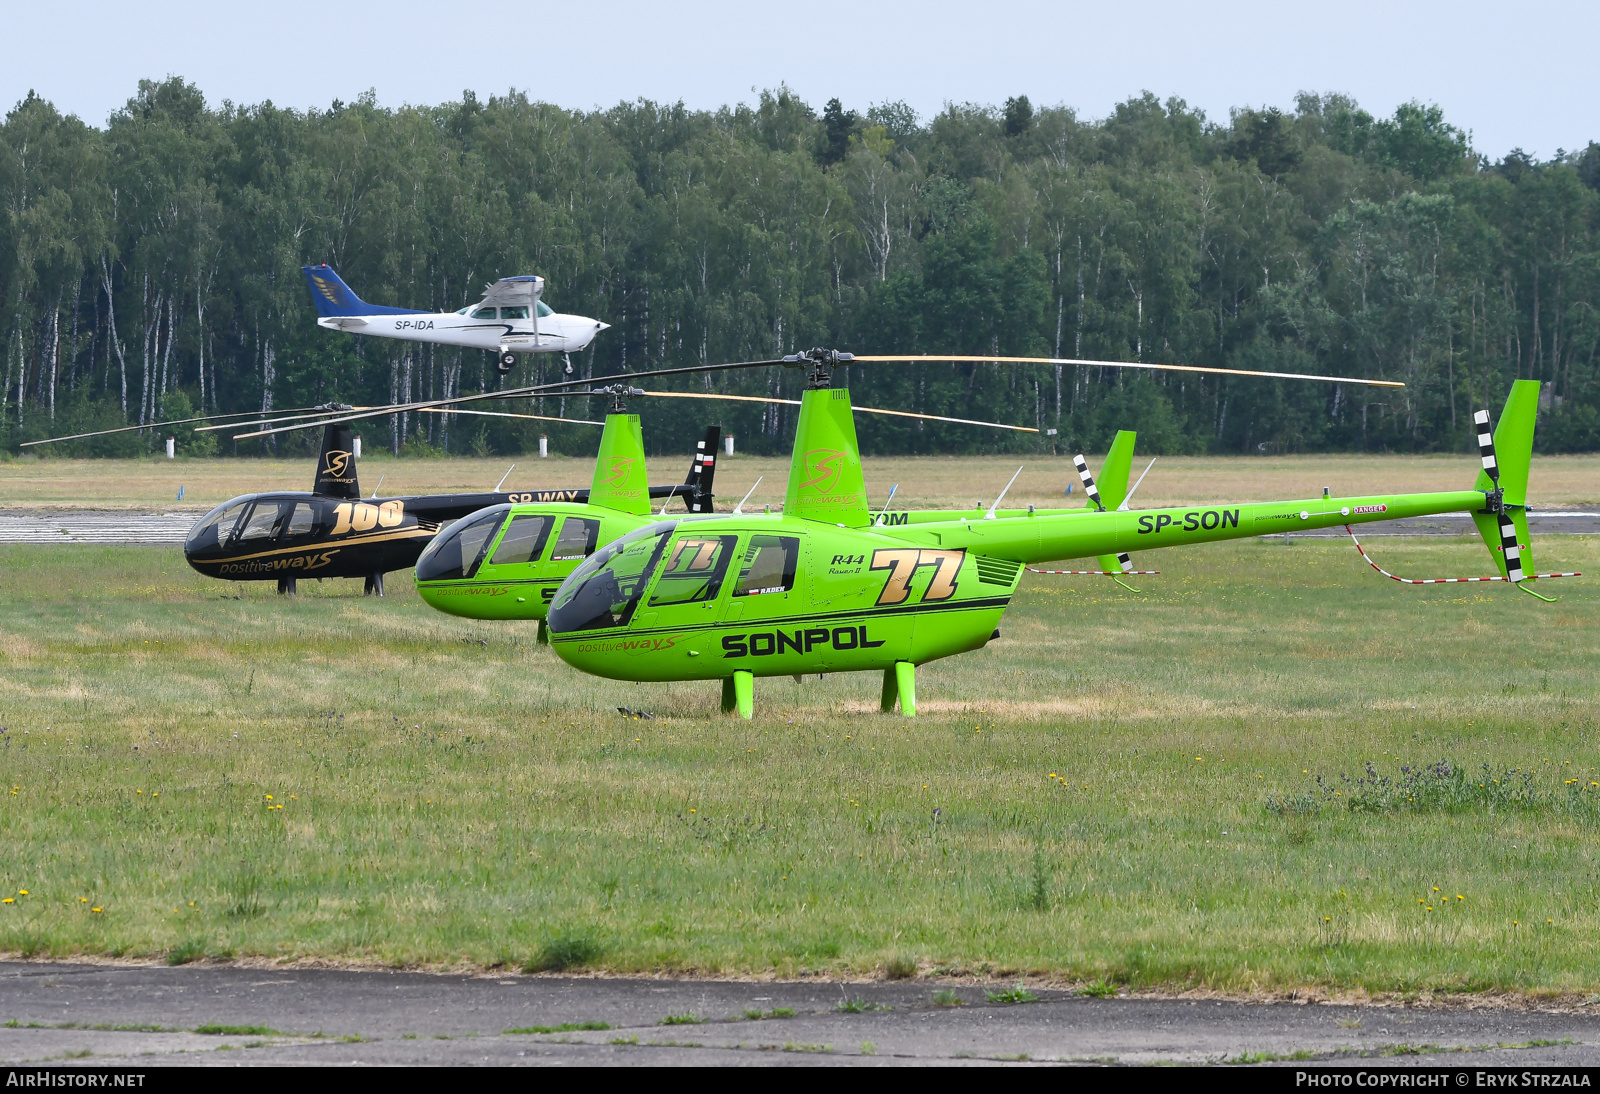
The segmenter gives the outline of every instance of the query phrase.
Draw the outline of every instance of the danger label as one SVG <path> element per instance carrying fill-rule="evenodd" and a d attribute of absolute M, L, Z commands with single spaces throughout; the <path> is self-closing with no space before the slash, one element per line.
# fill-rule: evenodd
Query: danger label
<path fill-rule="evenodd" d="M 1362 505 L 1353 507 L 1353 514 L 1364 514 L 1383 513 L 1387 511 L 1387 506 L 1384 504 L 1375 504 L 1373 505 Z"/>

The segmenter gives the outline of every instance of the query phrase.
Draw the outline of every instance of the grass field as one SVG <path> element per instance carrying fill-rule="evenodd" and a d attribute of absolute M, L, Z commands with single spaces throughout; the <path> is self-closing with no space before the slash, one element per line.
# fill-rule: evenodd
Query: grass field
<path fill-rule="evenodd" d="M 0 951 L 30 955 L 261 956 L 271 959 L 745 974 L 959 972 L 1174 988 L 1600 991 L 1600 597 L 1592 578 L 1550 584 L 1554 606 L 1493 586 L 1402 587 L 1379 578 L 1343 543 L 1249 541 L 1140 556 L 1165 571 L 1133 596 L 1100 579 L 1028 577 L 997 641 L 984 651 L 924 667 L 915 721 L 876 714 L 877 679 L 759 680 L 753 723 L 721 717 L 712 685 L 625 685 L 576 676 L 520 625 L 476 624 L 431 612 L 398 574 L 385 601 L 360 598 L 353 583 L 304 584 L 298 601 L 197 577 L 174 548 L 0 547 L 0 890 Z M 1454 539 L 1384 540 L 1379 560 L 1420 576 L 1484 573 L 1482 546 Z M 1553 536 L 1534 545 L 1541 568 L 1600 570 L 1600 540 Z M 1400 769 L 1445 759 L 1468 774 L 1405 780 Z M 1357 786 L 1368 762 L 1394 783 Z"/>
<path fill-rule="evenodd" d="M 199 512 L 239 494 L 271 489 L 309 490 L 315 465 L 312 459 L 80 460 L 24 458 L 0 462 L 0 507 L 193 510 Z M 1316 497 L 1326 485 L 1338 496 L 1469 488 L 1478 470 L 1475 457 L 1457 454 L 1445 456 L 1385 456 L 1161 457 L 1136 495 L 1140 507 Z M 865 461 L 869 496 L 880 503 L 891 485 L 899 484 L 896 507 L 970 506 L 981 497 L 987 505 L 1021 464 L 1024 470 L 1006 497 L 1013 504 L 1061 505 L 1065 486 L 1078 481 L 1069 458 L 975 457 L 869 458 Z M 382 484 L 384 494 L 491 490 L 514 461 L 507 459 L 400 459 L 368 454 L 358 471 L 365 494 Z M 1537 457 L 1533 462 L 1529 494 L 1536 505 L 1600 504 L 1600 455 Z M 751 504 L 782 503 L 787 479 L 787 459 L 739 455 L 719 461 L 716 483 L 722 509 L 728 509 L 762 477 Z M 509 490 L 587 486 L 593 474 L 593 461 L 556 456 L 544 461 L 520 456 L 504 487 Z M 687 455 L 651 459 L 652 483 L 681 482 L 689 464 Z M 1143 471 L 1149 457 L 1135 456 L 1134 479 Z M 1090 457 L 1091 467 L 1099 468 L 1102 457 Z"/>

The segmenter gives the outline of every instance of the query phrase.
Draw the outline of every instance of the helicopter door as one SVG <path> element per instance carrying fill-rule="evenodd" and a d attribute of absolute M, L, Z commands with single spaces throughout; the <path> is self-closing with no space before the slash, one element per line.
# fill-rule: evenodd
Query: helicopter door
<path fill-rule="evenodd" d="M 292 546 L 307 541 L 316 530 L 315 510 L 309 502 L 296 502 L 286 520 L 282 521 L 279 542 Z"/>
<path fill-rule="evenodd" d="M 705 632 L 717 621 L 715 612 L 737 544 L 738 535 L 705 535 L 687 531 L 673 541 L 667 550 L 666 558 L 643 609 L 639 613 L 636 626 L 644 629 L 677 627 L 692 628 Z"/>
<path fill-rule="evenodd" d="M 263 546 L 276 537 L 285 504 L 274 501 L 262 501 L 256 503 L 249 515 L 237 528 L 235 534 L 235 542 L 242 546 Z"/>
<path fill-rule="evenodd" d="M 750 537 L 741 557 L 741 564 L 727 606 L 722 614 L 723 621 L 731 623 L 746 619 L 758 619 L 788 614 L 803 609 L 794 587 L 799 566 L 800 544 L 799 537 L 756 534 Z"/>

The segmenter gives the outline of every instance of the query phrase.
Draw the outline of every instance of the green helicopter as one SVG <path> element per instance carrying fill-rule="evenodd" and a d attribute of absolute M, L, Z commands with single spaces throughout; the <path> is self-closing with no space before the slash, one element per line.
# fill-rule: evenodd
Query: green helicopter
<path fill-rule="evenodd" d="M 631 681 L 721 681 L 723 709 L 751 717 L 754 677 L 853 671 L 882 672 L 881 709 L 915 715 L 915 666 L 984 646 L 993 639 L 1026 564 L 1457 511 L 1470 512 L 1500 571 L 1496 578 L 1526 590 L 1539 575 L 1529 572 L 1526 493 L 1539 383 L 1518 380 L 1492 436 L 1486 412 L 1478 412 L 1481 470 L 1471 490 L 1154 509 L 964 517 L 891 526 L 875 522 L 867 501 L 848 389 L 831 387 L 831 370 L 852 360 L 847 354 L 812 351 L 811 387 L 803 396 L 783 513 L 703 515 L 653 522 L 610 544 L 575 569 L 555 593 L 548 616 L 551 646 L 564 661 L 592 675 Z"/>

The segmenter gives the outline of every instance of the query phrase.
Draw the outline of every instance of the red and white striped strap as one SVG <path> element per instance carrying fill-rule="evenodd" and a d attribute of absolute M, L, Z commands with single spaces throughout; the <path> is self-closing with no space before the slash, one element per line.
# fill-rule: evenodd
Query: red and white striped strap
<path fill-rule="evenodd" d="M 1150 571 L 1124 570 L 1114 571 L 1098 570 L 1094 571 L 1050 570 L 1039 569 L 1029 566 L 1026 570 L 1038 574 L 1061 575 L 1086 575 L 1109 576 L 1117 577 L 1131 575 L 1159 575 L 1161 571 Z"/>
<path fill-rule="evenodd" d="M 1471 583 L 1508 581 L 1506 577 L 1497 576 L 1481 577 L 1426 579 L 1410 579 L 1397 576 L 1377 565 L 1365 551 L 1350 526 L 1346 524 L 1345 528 L 1361 556 L 1373 569 L 1395 581 L 1407 584 L 1420 585 L 1446 583 Z M 1534 578 L 1547 579 L 1582 576 L 1581 572 L 1533 574 Z M 1519 569 L 1515 571 L 1519 576 L 1516 580 L 1524 580 Z M 1513 544 L 1515 538 L 1513 530 Z"/>

